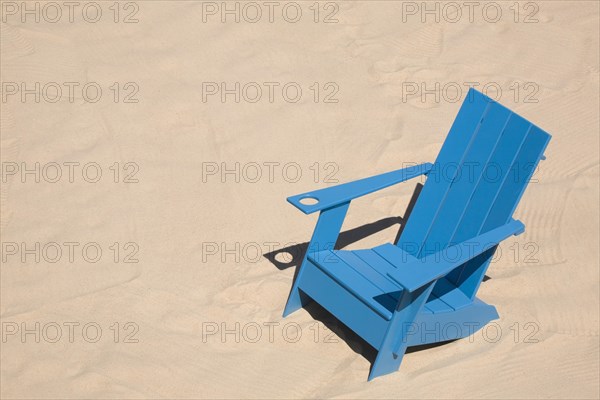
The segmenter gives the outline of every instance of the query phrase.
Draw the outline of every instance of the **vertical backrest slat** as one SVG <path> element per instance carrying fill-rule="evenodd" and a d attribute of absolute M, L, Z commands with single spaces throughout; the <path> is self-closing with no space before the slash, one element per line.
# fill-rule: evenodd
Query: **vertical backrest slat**
<path fill-rule="evenodd" d="M 532 126 L 528 121 L 513 113 L 510 118 L 488 163 L 467 207 L 452 239 L 453 243 L 459 243 L 473 238 L 482 232 L 483 226 L 502 187 L 510 175 L 511 167 L 518 155 Z M 447 279 L 458 285 L 464 277 L 463 272 L 464 268 L 459 268 L 448 275 Z M 481 257 L 474 262 L 485 261 L 485 257 Z"/>
<path fill-rule="evenodd" d="M 532 126 L 511 167 L 510 174 L 504 182 L 485 221 L 484 225 L 480 233 L 486 232 L 504 224 L 510 219 L 540 159 L 541 158 L 550 138 L 548 134 L 536 127 Z"/>
<path fill-rule="evenodd" d="M 443 145 L 425 184 L 398 243 L 401 248 L 416 257 L 419 253 L 432 224 L 443 201 L 451 185 L 451 180 L 447 177 L 448 169 L 453 167 L 457 169 L 468 149 L 471 141 L 474 137 L 473 133 L 477 131 L 490 103 L 490 99 L 476 91 L 470 90 L 466 99 L 463 103 Z"/>
<path fill-rule="evenodd" d="M 453 242 L 461 242 L 469 239 L 479 234 L 495 200 L 505 180 L 510 173 L 510 169 L 531 127 L 530 123 L 516 114 L 512 114 L 506 127 L 488 163 L 485 167 L 482 178 L 478 183 L 470 202 L 456 231 L 453 238 Z"/>
<path fill-rule="evenodd" d="M 542 156 L 550 136 L 518 115 L 480 93 L 472 89 L 465 100 L 430 173 L 398 243 L 400 247 L 412 255 L 419 258 L 444 249 L 449 245 L 469 240 L 480 234 L 505 224 L 511 217 L 534 169 Z M 460 283 L 462 269 L 449 275 L 453 282 Z"/>
<path fill-rule="evenodd" d="M 425 240 L 419 257 L 423 257 L 437 252 L 445 248 L 452 242 L 454 234 L 461 221 L 465 221 L 463 217 L 471 198 L 481 179 L 484 175 L 484 170 L 511 116 L 511 111 L 494 102 L 489 108 L 479 128 L 474 137 L 457 173 L 451 183 L 450 187 Z"/>
<path fill-rule="evenodd" d="M 508 222 L 511 217 L 533 174 L 539 162 L 550 139 L 549 135 L 535 126 L 530 125 L 525 138 L 522 142 L 508 170 L 500 188 L 495 191 L 497 193 L 478 233 L 484 233 Z M 449 274 L 447 278 L 464 292 L 470 299 L 474 297 L 483 278 L 486 270 L 493 256 L 493 252 L 482 258 L 480 257 L 469 261 Z"/>

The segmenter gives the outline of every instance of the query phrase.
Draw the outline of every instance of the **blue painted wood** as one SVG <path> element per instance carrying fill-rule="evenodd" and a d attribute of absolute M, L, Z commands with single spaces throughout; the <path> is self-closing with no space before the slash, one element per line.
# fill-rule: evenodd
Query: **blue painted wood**
<path fill-rule="evenodd" d="M 441 301 L 447 305 L 453 311 L 469 306 L 472 302 L 470 298 L 466 296 L 463 292 L 457 289 L 457 287 L 445 278 L 439 278 L 432 292 L 432 296 L 434 296 Z"/>
<path fill-rule="evenodd" d="M 387 258 L 387 261 L 397 266 L 396 270 L 388 274 L 393 280 L 409 291 L 414 291 L 422 286 L 440 278 L 446 275 L 466 262 L 483 253 L 487 250 L 493 247 L 508 237 L 522 233 L 524 230 L 524 225 L 519 221 L 513 220 L 505 225 L 480 235 L 473 239 L 447 248 L 429 256 L 406 263 L 402 263 L 395 261 L 399 258 Z M 396 246 L 390 244 L 386 246 L 393 251 Z"/>
<path fill-rule="evenodd" d="M 432 166 L 431 162 L 413 166 L 351 182 L 293 196 L 287 198 L 287 201 L 306 214 L 308 214 L 326 209 L 388 187 L 428 173 Z M 313 199 L 319 202 L 315 204 L 309 205 L 300 203 L 304 199 Z"/>
<path fill-rule="evenodd" d="M 410 324 L 414 322 L 417 316 L 423 308 L 427 299 L 428 299 L 435 282 L 429 284 L 424 286 L 413 292 L 403 291 L 382 343 L 379 347 L 379 351 L 371 369 L 368 379 L 370 381 L 376 377 L 396 371 L 400 365 L 408 344 L 407 337 Z"/>
<path fill-rule="evenodd" d="M 348 251 L 342 250 L 338 251 L 326 250 L 309 256 L 309 260 L 353 295 L 384 318 L 390 320 L 400 297 L 403 287 L 387 275 L 398 269 L 385 258 L 398 258 L 398 265 L 404 268 L 402 264 L 409 260 L 416 260 L 418 265 L 421 261 L 405 253 L 401 254 L 402 250 L 395 246 L 389 244 L 366 250 Z M 434 313 L 455 311 L 469 305 L 473 302 L 454 285 L 445 278 L 440 278 L 434 289 L 425 306 L 427 310 Z"/>
<path fill-rule="evenodd" d="M 509 172 L 488 213 L 482 228 L 481 233 L 501 224 L 510 219 L 532 176 L 534 171 L 542 157 L 550 139 L 549 135 L 535 126 L 531 126 L 510 168 Z M 474 298 L 493 256 L 494 248 L 483 260 L 475 259 L 470 261 L 462 268 L 460 276 L 456 280 L 457 284 L 463 292 L 467 294 L 470 298 Z"/>
<path fill-rule="evenodd" d="M 508 237 L 523 232 L 524 224 L 511 218 L 522 195 L 550 140 L 550 135 L 486 96 L 471 89 L 462 105 L 434 164 L 428 163 L 288 198 L 289 202 L 305 213 L 321 212 L 306 255 L 298 271 L 283 316 L 299 308 L 311 299 L 315 300 L 379 351 L 368 379 L 398 370 L 407 346 L 434 343 L 468 336 L 498 317 L 496 309 L 478 299 L 476 293 L 499 243 Z M 350 251 L 332 250 L 351 200 L 420 175 L 428 175 L 425 184 L 397 244 L 386 244 L 370 249 Z M 304 205 L 299 201 L 310 197 L 319 201 L 313 205 Z"/>
<path fill-rule="evenodd" d="M 483 176 L 483 169 L 488 163 L 491 153 L 496 146 L 501 132 L 506 125 L 510 116 L 510 111 L 502 107 L 488 106 L 488 111 L 466 151 L 461 164 L 457 169 L 447 189 L 444 200 L 440 205 L 434 220 L 431 225 L 424 241 L 419 257 L 423 257 L 437 252 L 446 248 L 452 241 L 454 232 L 458 226 L 477 185 Z"/>
<path fill-rule="evenodd" d="M 434 314 L 444 313 L 454 311 L 449 305 L 442 300 L 441 300 L 436 296 L 432 293 L 429 298 L 426 304 L 426 307 Z"/>
<path fill-rule="evenodd" d="M 421 312 L 417 317 L 414 322 L 409 324 L 405 338 L 409 347 L 414 346 L 436 343 L 467 337 L 478 331 L 491 321 L 498 318 L 498 313 L 494 307 L 485 303 L 476 297 L 468 306 L 455 311 L 438 313 L 434 314 Z"/>
<path fill-rule="evenodd" d="M 308 262 L 305 266 L 305 273 L 303 281 L 300 284 L 300 290 L 322 306 L 376 349 L 379 349 L 380 346 L 387 329 L 389 321 L 375 312 L 363 302 L 357 298 L 319 268 L 313 262 Z"/>
<path fill-rule="evenodd" d="M 403 250 L 389 244 L 369 250 L 347 251 L 334 251 L 328 250 L 309 256 L 310 260 L 328 275 L 365 304 L 387 320 L 391 319 L 392 314 L 397 304 L 403 288 L 386 274 L 398 268 L 390 263 L 380 253 L 393 257 Z M 432 293 L 426 304 L 426 309 L 430 312 L 450 312 L 469 305 L 472 301 L 443 277 L 434 288 L 438 293 Z M 419 260 L 405 253 L 406 259 Z"/>
<path fill-rule="evenodd" d="M 325 251 L 313 256 L 308 256 L 310 260 L 332 278 L 342 285 L 351 293 L 374 311 L 387 320 L 391 319 L 392 314 L 389 310 L 395 308 L 397 301 L 390 295 L 386 294 L 382 288 L 358 272 L 351 266 L 347 264 L 338 257 L 331 251 Z M 397 285 L 395 291 L 402 290 Z"/>
<path fill-rule="evenodd" d="M 418 200 L 404 229 L 398 244 L 401 248 L 415 256 L 419 256 L 430 229 L 450 187 L 455 174 L 453 171 L 457 171 L 472 140 L 474 135 L 479 129 L 482 119 L 487 113 L 491 100 L 477 91 L 469 91 L 468 95 L 463 103 L 437 158 L 432 168 L 428 174 L 428 178 L 422 190 Z"/>
<path fill-rule="evenodd" d="M 297 310 L 307 303 L 307 299 L 298 291 L 298 286 L 302 278 L 303 271 L 303 267 L 308 261 L 308 256 L 312 253 L 316 253 L 328 247 L 333 248 L 338 237 L 349 206 L 349 202 L 345 202 L 337 205 L 321 212 L 306 253 L 300 266 L 290 292 L 283 314 L 284 317 Z"/>
<path fill-rule="evenodd" d="M 365 250 L 363 251 L 335 251 L 336 256 L 343 260 L 346 264 L 353 267 L 367 279 L 375 284 L 379 287 L 386 293 L 393 293 L 402 289 L 387 276 L 387 268 L 391 268 L 393 267 L 382 264 L 374 264 L 368 263 L 356 253 L 372 252 L 372 250 Z M 393 298 L 397 301 L 397 296 Z"/>
<path fill-rule="evenodd" d="M 452 240 L 459 242 L 472 238 L 482 231 L 483 225 L 508 173 L 510 166 L 514 161 L 525 138 L 531 127 L 530 123 L 517 115 L 512 114 L 509 121 L 500 138 L 483 172 L 483 177 L 479 181 L 473 193 L 469 205 L 465 210 L 461 222 L 457 227 Z M 462 272 L 462 268 L 449 274 L 448 279 L 457 285 Z M 485 261 L 485 257 L 478 261 Z M 493 255 L 493 250 L 489 253 Z"/>

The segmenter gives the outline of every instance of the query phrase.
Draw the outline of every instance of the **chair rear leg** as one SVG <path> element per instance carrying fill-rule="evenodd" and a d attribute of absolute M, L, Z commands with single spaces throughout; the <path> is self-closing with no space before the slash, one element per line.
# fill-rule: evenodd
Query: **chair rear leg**
<path fill-rule="evenodd" d="M 283 318 L 306 305 L 309 300 L 309 297 L 300 292 L 299 285 L 302 279 L 303 267 L 308 262 L 307 258 L 311 253 L 333 248 L 338 237 L 349 206 L 350 202 L 346 202 L 322 211 L 321 211 L 314 231 L 310 242 L 292 286 L 283 314 Z"/>
<path fill-rule="evenodd" d="M 430 295 L 435 284 L 436 280 L 411 293 L 406 290 L 404 290 L 390 322 L 386 333 L 370 372 L 368 379 L 370 381 L 376 377 L 398 371 L 407 347 L 407 336 L 408 332 Z"/>
<path fill-rule="evenodd" d="M 493 258 L 494 253 L 498 246 L 494 246 L 485 252 L 466 263 L 458 272 L 460 272 L 454 283 L 463 291 L 463 293 L 473 300 L 475 297 L 487 270 Z"/>

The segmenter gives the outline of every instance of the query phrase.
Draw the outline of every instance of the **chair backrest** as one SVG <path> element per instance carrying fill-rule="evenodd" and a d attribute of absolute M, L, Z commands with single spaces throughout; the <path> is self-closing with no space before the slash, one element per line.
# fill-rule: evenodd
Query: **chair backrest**
<path fill-rule="evenodd" d="M 549 141 L 551 136 L 526 120 L 478 91 L 471 89 L 463 103 L 421 192 L 397 245 L 414 256 L 420 258 L 444 249 L 450 245 L 470 240 L 476 236 L 507 223 L 511 217 Z"/>

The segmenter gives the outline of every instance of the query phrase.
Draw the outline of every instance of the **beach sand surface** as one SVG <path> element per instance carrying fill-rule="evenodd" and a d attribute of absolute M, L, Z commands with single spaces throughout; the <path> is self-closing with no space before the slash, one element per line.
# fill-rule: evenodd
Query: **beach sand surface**
<path fill-rule="evenodd" d="M 2 324 L 0 396 L 8 398 L 592 398 L 600 397 L 599 336 L 599 2 L 580 1 L 497 2 L 502 14 L 482 3 L 470 14 L 463 3 L 428 2 L 429 15 L 421 2 L 368 1 L 312 2 L 276 2 L 271 11 L 266 3 L 173 1 L 79 2 L 71 17 L 64 3 L 29 2 L 34 14 L 23 12 L 20 2 L 2 2 L 1 57 L 2 255 L 0 313 Z M 288 196 L 434 160 L 470 85 L 474 85 L 554 136 L 514 216 L 526 225 L 526 232 L 503 243 L 478 296 L 498 308 L 500 318 L 469 338 L 407 353 L 398 372 L 366 382 L 374 351 L 327 312 L 313 305 L 282 319 L 281 314 L 293 280 L 298 245 L 309 241 L 317 215 L 303 215 L 285 201 Z M 393 241 L 419 179 L 353 201 L 343 231 L 380 221 L 377 232 L 345 247 L 353 250 Z M 277 262 L 268 259 L 275 250 Z"/>

